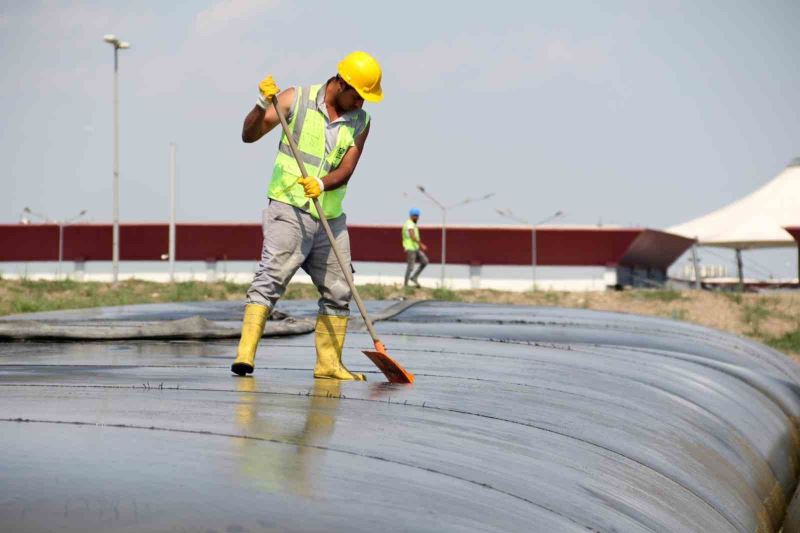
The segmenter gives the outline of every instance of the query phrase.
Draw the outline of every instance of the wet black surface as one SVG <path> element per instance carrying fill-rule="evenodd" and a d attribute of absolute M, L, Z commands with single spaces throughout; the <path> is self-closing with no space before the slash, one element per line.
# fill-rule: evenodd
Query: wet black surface
<path fill-rule="evenodd" d="M 390 385 L 359 351 L 372 345 L 367 334 L 349 332 L 344 357 L 351 370 L 368 373 L 368 383 L 338 383 L 312 379 L 314 352 L 312 335 L 263 339 L 253 378 L 236 378 L 228 370 L 237 342 L 0 343 L 0 531 L 584 531 L 770 531 L 779 521 L 797 480 L 798 450 L 794 421 L 798 418 L 797 369 L 780 353 L 744 339 L 674 321 L 589 311 L 481 305 L 424 303 L 376 326 L 391 355 L 417 375 L 414 386 Z M 227 317 L 233 308 L 205 304 L 209 317 Z M 313 316 L 315 304 L 300 301 L 292 311 Z M 136 320 L 151 320 L 153 314 L 139 309 Z"/>

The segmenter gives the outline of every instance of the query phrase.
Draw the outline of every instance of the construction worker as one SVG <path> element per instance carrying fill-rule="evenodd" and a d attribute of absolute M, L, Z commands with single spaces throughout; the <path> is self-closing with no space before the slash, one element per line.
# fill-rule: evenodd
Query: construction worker
<path fill-rule="evenodd" d="M 427 246 L 420 241 L 419 230 L 417 224 L 421 211 L 417 208 L 412 208 L 409 212 L 409 218 L 403 226 L 402 233 L 402 241 L 407 259 L 407 267 L 404 282 L 404 287 L 408 286 L 410 281 L 416 287 L 420 287 L 418 278 L 423 269 L 428 265 L 429 261 L 425 251 L 427 251 Z M 416 271 L 412 273 L 415 263 L 420 263 Z"/>
<path fill-rule="evenodd" d="M 349 314 L 350 287 L 335 257 L 311 198 L 318 198 L 338 246 L 348 264 L 350 260 L 349 239 L 342 204 L 348 183 L 363 152 L 370 127 L 370 115 L 362 109 L 363 101 L 376 102 L 382 101 L 381 68 L 375 58 L 358 50 L 346 56 L 338 65 L 337 74 L 322 84 L 289 88 L 281 93 L 271 75 L 259 82 L 259 99 L 244 121 L 242 138 L 245 143 L 254 143 L 279 124 L 279 118 L 272 104 L 273 97 L 285 116 L 309 176 L 303 179 L 285 134 L 281 137 L 268 191 L 269 203 L 263 214 L 262 225 L 264 237 L 261 260 L 248 290 L 240 342 L 231 370 L 241 376 L 253 372 L 256 349 L 269 314 L 285 291 L 290 280 L 299 267 L 309 274 L 320 294 L 315 332 L 316 360 L 313 377 L 343 380 L 364 380 L 364 375 L 351 373 L 343 364 L 341 358 Z"/>

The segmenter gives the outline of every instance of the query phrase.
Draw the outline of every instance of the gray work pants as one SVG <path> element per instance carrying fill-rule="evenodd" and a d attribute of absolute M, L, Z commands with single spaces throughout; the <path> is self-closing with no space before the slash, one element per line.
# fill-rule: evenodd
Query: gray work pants
<path fill-rule="evenodd" d="M 299 267 L 309 274 L 320 294 L 319 314 L 349 316 L 350 288 L 334 254 L 321 223 L 307 212 L 281 202 L 270 200 L 268 207 L 263 211 L 262 220 L 263 242 L 262 255 L 252 283 L 247 292 L 247 302 L 263 305 L 272 309 L 284 293 L 289 282 Z M 350 264 L 350 247 L 345 214 L 328 220 L 337 244 L 348 265 Z"/>
<path fill-rule="evenodd" d="M 428 265 L 429 261 L 427 255 L 421 250 L 411 251 L 413 250 L 406 250 L 407 260 L 407 267 L 405 276 L 404 285 L 408 284 L 409 280 L 416 282 L 423 269 Z M 416 262 L 420 264 L 412 276 L 412 273 Z"/>

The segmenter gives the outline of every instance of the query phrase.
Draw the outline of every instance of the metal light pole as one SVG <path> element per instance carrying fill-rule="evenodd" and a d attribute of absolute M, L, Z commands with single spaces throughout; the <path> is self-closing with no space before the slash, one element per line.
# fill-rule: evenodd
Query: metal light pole
<path fill-rule="evenodd" d="M 536 292 L 536 283 L 537 249 L 536 230 L 537 226 L 556 219 L 564 215 L 564 212 L 560 210 L 549 216 L 534 224 L 530 224 L 527 220 L 515 216 L 510 209 L 496 209 L 496 212 L 502 216 L 519 223 L 531 226 L 531 246 L 532 286 L 532 290 Z"/>
<path fill-rule="evenodd" d="M 86 214 L 89 210 L 85 209 L 81 210 L 78 214 L 71 218 L 66 220 L 60 220 L 52 221 L 48 216 L 32 211 L 29 207 L 25 207 L 20 222 L 22 224 L 29 224 L 31 220 L 24 216 L 25 214 L 32 215 L 41 219 L 45 223 L 50 223 L 52 222 L 59 225 L 58 250 L 58 256 L 57 277 L 60 277 L 62 272 L 63 254 L 63 244 L 64 228 L 68 226 Z"/>
<path fill-rule="evenodd" d="M 63 221 L 58 221 L 59 227 L 59 243 L 58 266 L 58 277 L 60 278 L 62 273 L 63 253 L 63 244 L 64 228 L 70 225 L 77 220 L 86 214 L 89 211 L 86 209 L 82 209 L 80 213 L 73 217 L 67 220 Z"/>
<path fill-rule="evenodd" d="M 537 261 L 536 230 L 537 226 L 556 219 L 560 217 L 564 214 L 563 211 L 559 210 L 552 215 L 543 219 L 532 226 L 532 272 L 533 281 L 532 290 L 536 292 L 536 271 Z"/>
<path fill-rule="evenodd" d="M 175 281 L 175 263 L 176 241 L 176 152 L 177 148 L 175 143 L 170 143 L 170 212 L 169 235 L 169 256 L 170 278 L 171 283 Z"/>
<path fill-rule="evenodd" d="M 425 191 L 424 187 L 420 185 L 416 186 L 420 192 L 426 196 L 440 208 L 442 212 L 442 250 L 440 262 L 441 262 L 441 279 L 440 284 L 441 288 L 444 288 L 446 257 L 446 209 L 444 205 L 439 202 Z"/>
<path fill-rule="evenodd" d="M 490 193 L 478 198 L 467 198 L 457 203 L 447 206 L 444 205 L 428 193 L 422 185 L 418 185 L 417 189 L 437 206 L 442 210 L 442 244 L 441 267 L 441 288 L 445 288 L 446 251 L 446 226 L 447 210 L 456 207 L 470 203 L 485 200 L 495 195 L 494 193 Z"/>
<path fill-rule="evenodd" d="M 114 47 L 113 103 L 114 133 L 114 141 L 113 153 L 114 157 L 113 180 L 113 205 L 112 210 L 113 214 L 112 247 L 112 276 L 114 285 L 118 282 L 119 266 L 119 127 L 118 104 L 118 51 L 121 49 L 126 49 L 130 47 L 130 43 L 121 40 L 111 33 L 104 36 L 104 41 L 110 44 Z"/>

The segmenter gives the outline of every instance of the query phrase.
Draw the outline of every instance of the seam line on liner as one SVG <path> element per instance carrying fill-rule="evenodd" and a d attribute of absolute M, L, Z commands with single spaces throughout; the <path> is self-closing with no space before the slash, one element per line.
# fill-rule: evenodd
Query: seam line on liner
<path fill-rule="evenodd" d="M 0 418 L 0 422 L 21 423 L 31 423 L 61 425 L 68 425 L 105 428 L 149 430 L 194 435 L 234 438 L 304 448 L 308 448 L 328 452 L 339 453 L 356 457 L 375 460 L 424 471 L 468 483 L 519 500 L 563 518 L 579 526 L 596 531 L 570 517 L 524 497 L 495 487 L 490 484 L 451 474 L 428 467 L 395 460 L 375 455 L 363 454 L 348 450 L 318 445 L 303 444 L 268 438 L 219 432 L 127 424 L 108 424 L 73 421 L 15 418 Z"/>
<path fill-rule="evenodd" d="M 427 406 L 423 404 L 393 403 L 389 400 L 388 405 L 398 405 L 406 407 L 416 407 L 487 419 L 521 426 L 549 433 L 582 443 L 587 446 L 600 449 L 614 456 L 621 457 L 650 471 L 672 483 L 680 487 L 703 503 L 730 524 L 734 525 L 731 520 L 704 498 L 682 483 L 670 477 L 656 469 L 622 453 L 593 442 L 548 428 L 538 426 L 532 423 L 485 414 L 444 407 Z M 163 389 L 153 385 L 149 390 L 182 390 L 200 392 L 220 392 L 227 393 L 232 392 L 239 393 L 284 396 L 308 396 L 326 398 L 326 396 L 309 394 L 265 391 L 236 391 L 224 389 L 196 388 L 177 389 L 173 387 Z M 129 389 L 147 389 L 140 385 L 129 386 L 109 385 L 57 385 L 35 384 L 0 384 L 0 386 L 11 387 L 74 388 Z M 341 400 L 348 400 L 386 404 L 385 400 L 341 396 L 334 399 Z M 173 430 L 203 434 L 215 434 L 210 432 L 195 430 Z M 81 422 L 75 424 L 88 425 L 113 426 L 113 424 L 98 424 Z M 17 421 L 17 419 L 0 419 L 0 421 Z M 53 421 L 59 423 L 67 424 L 71 422 Z M 144 429 L 150 429 L 145 426 L 140 427 Z M 258 439 L 257 437 L 242 437 Z"/>

